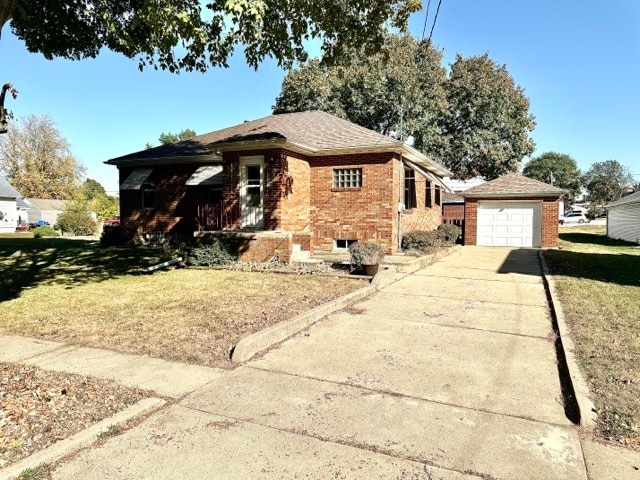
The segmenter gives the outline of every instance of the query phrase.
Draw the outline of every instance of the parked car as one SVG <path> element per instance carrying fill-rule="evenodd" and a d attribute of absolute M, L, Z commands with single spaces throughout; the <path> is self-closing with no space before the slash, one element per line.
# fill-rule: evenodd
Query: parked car
<path fill-rule="evenodd" d="M 590 219 L 583 213 L 579 211 L 573 211 L 569 212 L 566 212 L 564 216 L 559 219 L 559 224 L 572 223 L 576 223 L 581 224 L 590 222 Z"/>
<path fill-rule="evenodd" d="M 118 216 L 116 216 L 112 218 L 104 221 L 104 224 L 103 222 L 104 227 L 110 227 L 119 226 L 120 224 L 120 217 Z"/>

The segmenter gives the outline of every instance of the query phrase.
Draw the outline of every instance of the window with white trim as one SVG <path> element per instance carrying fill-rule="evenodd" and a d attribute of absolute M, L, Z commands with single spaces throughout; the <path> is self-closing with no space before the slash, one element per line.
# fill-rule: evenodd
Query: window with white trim
<path fill-rule="evenodd" d="M 409 168 L 405 168 L 404 175 L 404 209 L 411 209 L 416 207 L 416 201 L 415 178 L 415 174 L 414 170 Z"/>
<path fill-rule="evenodd" d="M 362 168 L 343 168 L 339 169 L 333 169 L 333 188 L 358 188 L 362 187 Z"/>

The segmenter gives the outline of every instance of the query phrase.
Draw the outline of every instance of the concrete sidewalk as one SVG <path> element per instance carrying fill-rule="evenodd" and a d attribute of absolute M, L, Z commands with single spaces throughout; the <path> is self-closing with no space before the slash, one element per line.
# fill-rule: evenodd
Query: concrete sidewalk
<path fill-rule="evenodd" d="M 145 388 L 159 381 L 152 389 L 183 398 L 179 402 L 97 448 L 85 450 L 55 469 L 54 479 L 170 479 L 233 478 L 282 479 L 307 478 L 463 480 L 468 479 L 620 480 L 637 479 L 640 456 L 625 450 L 612 450 L 580 438 L 578 429 L 564 412 L 549 312 L 536 251 L 465 247 L 427 268 L 400 279 L 374 295 L 315 324 L 263 356 L 229 372 L 164 363 L 155 372 L 153 363 L 134 375 L 142 359 L 88 349 L 55 347 L 47 342 L 29 347 L 22 358 L 22 340 L 0 337 L 0 359 L 11 355 L 19 361 L 63 369 L 68 360 L 73 371 L 90 369 L 96 374 Z M 169 373 L 162 385 L 162 369 Z"/>

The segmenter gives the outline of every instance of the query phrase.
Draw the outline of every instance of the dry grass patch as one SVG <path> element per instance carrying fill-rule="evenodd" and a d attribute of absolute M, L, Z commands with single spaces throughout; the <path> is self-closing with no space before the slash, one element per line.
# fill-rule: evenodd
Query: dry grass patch
<path fill-rule="evenodd" d="M 143 354 L 176 361 L 229 368 L 229 350 L 242 337 L 273 324 L 287 319 L 366 285 L 363 281 L 335 277 L 307 276 L 200 269 L 179 269 L 142 274 L 142 268 L 158 260 L 158 252 L 105 249 L 75 240 L 78 247 L 64 245 L 65 250 L 56 245 L 41 243 L 44 248 L 35 252 L 22 249 L 16 259 L 24 259 L 27 264 L 19 267 L 29 278 L 10 282 L 12 294 L 0 302 L 0 333 L 10 333 L 115 350 L 133 354 Z"/>
<path fill-rule="evenodd" d="M 640 450 L 640 293 L 640 248 L 628 243 L 610 240 L 604 236 L 604 227 L 585 226 L 562 230 L 560 237 L 561 250 L 545 252 L 545 256 L 553 273 L 564 310 L 576 345 L 578 360 L 589 381 L 593 400 L 598 412 L 598 431 L 600 438 Z"/>

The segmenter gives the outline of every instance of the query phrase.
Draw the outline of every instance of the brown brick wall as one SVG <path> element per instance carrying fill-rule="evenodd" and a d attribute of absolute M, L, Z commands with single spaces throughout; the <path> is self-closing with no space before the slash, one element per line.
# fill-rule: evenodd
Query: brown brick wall
<path fill-rule="evenodd" d="M 190 233 L 196 229 L 197 204 L 206 203 L 208 196 L 208 187 L 186 186 L 185 184 L 188 179 L 201 164 L 180 164 L 178 165 L 159 165 L 154 167 L 149 180 L 155 184 L 155 208 L 151 210 L 142 209 L 142 190 L 120 190 L 120 207 L 121 225 L 126 228 L 147 231 L 154 231 Z M 119 167 L 120 184 L 122 183 L 136 167 Z"/>
<path fill-rule="evenodd" d="M 402 235 L 410 232 L 419 230 L 428 231 L 434 230 L 442 223 L 441 204 L 435 204 L 435 197 L 433 188 L 428 191 L 426 189 L 426 179 L 416 172 L 415 175 L 415 208 L 404 210 L 402 214 Z M 425 208 L 427 195 L 431 196 L 431 208 Z M 402 187 L 404 191 L 404 179 L 403 179 Z"/>
<path fill-rule="evenodd" d="M 538 201 L 542 200 L 542 206 L 541 211 L 542 215 L 541 238 L 541 247 L 546 248 L 558 246 L 558 207 L 559 199 L 552 197 L 550 198 L 533 198 L 529 199 L 521 198 L 510 198 L 490 199 L 493 200 L 506 201 L 510 200 L 529 201 Z M 465 199 L 465 222 L 464 245 L 476 245 L 477 229 L 477 211 L 478 199 Z"/>
<path fill-rule="evenodd" d="M 332 250 L 333 240 L 337 238 L 354 239 L 362 241 L 376 241 L 390 253 L 394 248 L 395 232 L 393 219 L 397 216 L 396 209 L 397 197 L 394 168 L 393 153 L 318 157 L 310 158 L 311 170 L 310 194 L 313 237 L 313 248 L 319 250 Z M 352 189 L 333 189 L 333 168 L 362 168 L 362 188 Z"/>

